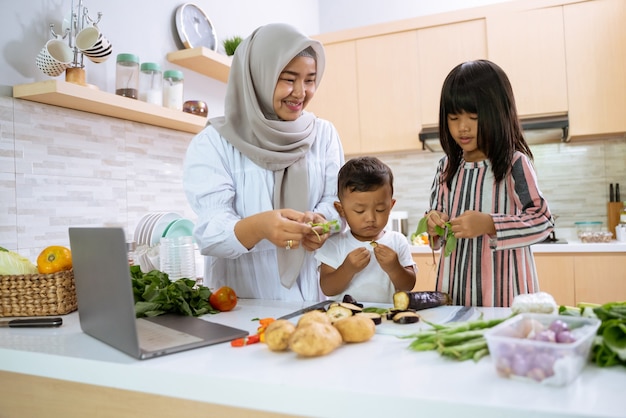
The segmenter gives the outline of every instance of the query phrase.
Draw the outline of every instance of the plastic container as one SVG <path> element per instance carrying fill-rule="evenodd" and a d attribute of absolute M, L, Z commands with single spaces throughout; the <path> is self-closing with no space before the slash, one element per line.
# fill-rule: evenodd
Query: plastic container
<path fill-rule="evenodd" d="M 564 386 L 575 380 L 589 360 L 590 348 L 600 324 L 600 319 L 592 318 L 544 314 L 525 313 L 516 315 L 493 328 L 485 332 L 488 348 L 497 372 L 500 376 L 553 386 Z M 536 340 L 534 336 L 549 328 L 557 319 L 567 324 L 574 342 L 556 342 Z M 544 332 L 542 336 L 548 335 Z"/>
<path fill-rule="evenodd" d="M 123 53 L 117 55 L 116 64 L 116 94 L 122 96 L 134 99 L 138 99 L 139 81 L 139 73 L 140 69 L 139 64 L 139 57 L 133 54 Z"/>
<path fill-rule="evenodd" d="M 163 79 L 160 65 L 154 63 L 146 62 L 141 64 L 139 78 L 139 99 L 146 102 L 156 104 L 162 107 L 163 99 Z"/>
<path fill-rule="evenodd" d="M 576 229 L 577 235 L 581 242 L 586 243 L 597 243 L 610 242 L 613 236 L 611 232 L 605 231 L 602 230 L 602 222 L 596 221 L 587 221 L 583 222 L 575 222 Z"/>
<path fill-rule="evenodd" d="M 182 71 L 174 70 L 166 70 L 163 75 L 163 106 L 172 109 L 183 111 L 183 96 L 184 76 Z"/>
<path fill-rule="evenodd" d="M 160 266 L 160 270 L 168 275 L 169 279 L 173 281 L 183 278 L 196 279 L 195 247 L 192 236 L 182 236 L 171 238 L 162 237 L 160 240 L 159 260 Z"/>

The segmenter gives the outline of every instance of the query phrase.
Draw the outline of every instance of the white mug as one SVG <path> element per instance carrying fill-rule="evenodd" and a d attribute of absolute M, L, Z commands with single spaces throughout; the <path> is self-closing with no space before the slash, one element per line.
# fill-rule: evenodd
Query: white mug
<path fill-rule="evenodd" d="M 52 77 L 60 76 L 65 70 L 71 66 L 73 59 L 73 51 L 64 41 L 57 39 L 50 39 L 39 53 L 36 59 L 36 65 L 42 72 Z"/>
<path fill-rule="evenodd" d="M 100 63 L 106 61 L 112 53 L 112 46 L 108 39 L 103 35 L 97 27 L 93 26 L 88 26 L 80 31 L 77 35 L 75 40 L 77 48 L 94 63 Z"/>

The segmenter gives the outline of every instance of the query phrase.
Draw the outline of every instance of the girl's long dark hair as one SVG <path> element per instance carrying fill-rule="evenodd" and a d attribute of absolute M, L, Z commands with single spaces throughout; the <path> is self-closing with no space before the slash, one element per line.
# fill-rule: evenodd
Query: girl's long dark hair
<path fill-rule="evenodd" d="M 443 181 L 449 186 L 462 161 L 463 153 L 461 148 L 454 140 L 449 131 L 447 118 L 448 114 L 459 114 L 464 112 L 477 114 L 478 118 L 477 144 L 479 149 L 489 158 L 496 182 L 502 181 L 511 168 L 514 151 L 525 153 L 532 161 L 533 155 L 523 136 L 510 81 L 503 70 L 493 62 L 486 60 L 477 60 L 462 63 L 455 67 L 447 76 L 442 87 L 439 116 L 439 132 L 441 145 L 448 157 L 448 165 L 445 171 Z"/>

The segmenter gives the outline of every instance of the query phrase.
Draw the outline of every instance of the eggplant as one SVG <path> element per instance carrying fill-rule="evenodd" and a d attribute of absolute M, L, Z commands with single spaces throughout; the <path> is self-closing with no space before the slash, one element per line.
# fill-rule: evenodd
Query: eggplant
<path fill-rule="evenodd" d="M 394 293 L 393 300 L 394 308 L 400 310 L 405 310 L 409 309 L 418 310 L 426 309 L 446 305 L 451 305 L 451 298 L 447 293 L 434 291 L 401 291 Z"/>
<path fill-rule="evenodd" d="M 393 321 L 394 323 L 403 324 L 407 324 L 414 323 L 418 322 L 420 318 L 418 314 L 416 312 L 412 311 L 403 311 L 405 312 L 400 312 L 396 313 L 393 317 Z"/>
<path fill-rule="evenodd" d="M 380 325 L 382 322 L 382 317 L 380 314 L 373 312 L 361 312 L 354 315 L 365 316 L 369 318 L 373 321 L 375 325 Z"/>
<path fill-rule="evenodd" d="M 353 311 L 348 307 L 342 306 L 344 304 L 332 304 L 325 313 L 331 318 L 331 322 L 335 322 L 341 319 L 349 317 L 353 315 Z"/>
<path fill-rule="evenodd" d="M 343 297 L 342 301 L 343 303 L 347 303 L 352 304 L 361 308 L 363 308 L 363 304 L 358 302 L 351 295 L 347 294 Z"/>

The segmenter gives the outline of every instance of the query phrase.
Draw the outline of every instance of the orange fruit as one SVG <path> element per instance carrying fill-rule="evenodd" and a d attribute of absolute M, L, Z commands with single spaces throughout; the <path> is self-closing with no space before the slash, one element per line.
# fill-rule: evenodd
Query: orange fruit
<path fill-rule="evenodd" d="M 209 298 L 209 302 L 212 307 L 222 312 L 229 311 L 233 309 L 237 304 L 237 296 L 234 290 L 228 286 L 224 286 L 219 288 L 212 293 Z"/>
<path fill-rule="evenodd" d="M 37 258 L 37 266 L 39 274 L 48 274 L 72 269 L 72 258 L 70 249 L 62 246 L 49 246 L 44 249 Z"/>

